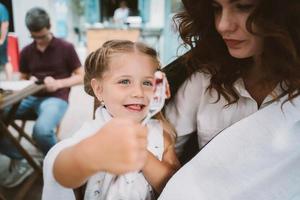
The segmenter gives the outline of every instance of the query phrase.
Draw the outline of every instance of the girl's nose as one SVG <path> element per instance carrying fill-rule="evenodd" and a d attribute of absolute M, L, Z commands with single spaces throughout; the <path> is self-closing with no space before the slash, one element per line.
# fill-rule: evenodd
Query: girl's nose
<path fill-rule="evenodd" d="M 132 96 L 134 97 L 138 97 L 139 98 L 144 97 L 144 91 L 142 86 L 138 84 L 136 85 L 135 85 L 132 92 Z"/>

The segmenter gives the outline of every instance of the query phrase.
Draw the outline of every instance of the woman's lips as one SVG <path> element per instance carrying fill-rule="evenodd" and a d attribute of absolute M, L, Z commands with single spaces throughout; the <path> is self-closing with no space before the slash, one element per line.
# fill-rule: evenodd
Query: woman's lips
<path fill-rule="evenodd" d="M 239 48 L 239 45 L 244 42 L 243 40 L 239 40 L 229 39 L 224 39 L 224 40 L 226 44 L 229 48 Z"/>

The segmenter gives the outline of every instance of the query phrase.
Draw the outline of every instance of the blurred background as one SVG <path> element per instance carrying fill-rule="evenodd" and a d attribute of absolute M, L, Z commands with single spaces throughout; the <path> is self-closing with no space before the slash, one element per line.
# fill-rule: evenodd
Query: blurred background
<path fill-rule="evenodd" d="M 120 0 L 0 0 L 8 8 L 10 15 L 10 31 L 17 37 L 20 49 L 31 42 L 31 38 L 24 24 L 25 14 L 32 7 L 38 6 L 46 9 L 50 15 L 52 23 L 51 29 L 55 36 L 65 39 L 75 45 L 83 60 L 87 53 L 98 47 L 107 39 L 118 37 L 128 37 L 133 40 L 138 40 L 143 41 L 156 49 L 159 53 L 163 66 L 175 59 L 177 55 L 183 53 L 178 50 L 180 42 L 178 39 L 178 34 L 175 32 L 172 18 L 175 13 L 181 10 L 182 6 L 180 0 L 126 0 L 129 11 L 129 15 L 123 24 L 116 24 L 113 19 L 114 12 L 119 6 Z M 131 32 L 134 36 L 129 36 Z M 119 30 L 128 30 L 123 32 Z M 134 35 L 133 31 L 137 31 Z"/>
<path fill-rule="evenodd" d="M 25 25 L 25 14 L 30 8 L 38 6 L 43 8 L 49 13 L 51 22 L 51 31 L 57 37 L 62 38 L 70 42 L 74 45 L 82 63 L 83 64 L 86 57 L 90 52 L 100 47 L 105 41 L 112 39 L 128 39 L 134 41 L 141 41 L 146 43 L 158 51 L 162 66 L 166 65 L 185 52 L 185 48 L 180 46 L 181 42 L 178 34 L 175 29 L 175 25 L 172 19 L 173 16 L 182 9 L 182 5 L 181 0 L 125 0 L 129 13 L 122 22 L 114 20 L 114 13 L 119 6 L 122 0 L 0 0 L 8 9 L 10 20 L 8 48 L 10 58 L 14 71 L 14 79 L 18 80 L 18 67 L 19 53 L 22 48 L 32 42 L 29 32 Z M 70 99 L 70 106 L 60 129 L 60 134 L 61 138 L 67 137 L 74 133 L 81 125 L 83 121 L 91 116 L 93 101 L 94 100 L 83 91 L 83 85 L 72 87 Z M 86 106 L 77 106 L 78 102 L 82 102 L 80 104 Z"/>

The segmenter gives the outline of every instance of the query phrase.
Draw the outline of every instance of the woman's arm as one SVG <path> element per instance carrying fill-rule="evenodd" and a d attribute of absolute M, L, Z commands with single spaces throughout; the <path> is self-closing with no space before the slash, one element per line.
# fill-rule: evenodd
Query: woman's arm
<path fill-rule="evenodd" d="M 57 182 L 66 187 L 72 188 L 76 188 L 85 183 L 90 176 L 100 171 L 106 171 L 115 174 L 122 174 L 131 171 L 140 170 L 144 165 L 147 156 L 147 152 L 146 148 L 147 144 L 147 129 L 138 123 L 125 119 L 120 119 L 114 118 L 93 135 L 83 140 L 77 144 L 63 150 L 59 153 L 54 162 L 53 171 L 54 176 Z"/>
<path fill-rule="evenodd" d="M 150 184 L 155 190 L 156 192 L 160 193 L 169 179 L 177 170 L 180 166 L 179 162 L 176 156 L 175 150 L 170 137 L 167 133 L 164 133 L 164 143 L 165 149 L 163 155 L 162 161 L 158 160 L 152 153 L 148 151 L 148 157 L 144 167 L 143 167 L 142 171 L 145 177 Z"/>

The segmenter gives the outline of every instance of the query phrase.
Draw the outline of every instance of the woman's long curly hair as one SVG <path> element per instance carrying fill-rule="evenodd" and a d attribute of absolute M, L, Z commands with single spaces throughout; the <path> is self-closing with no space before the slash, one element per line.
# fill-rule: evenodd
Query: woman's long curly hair
<path fill-rule="evenodd" d="M 285 92 L 289 94 L 289 101 L 299 95 L 300 83 L 300 0 L 257 0 L 257 6 L 247 19 L 246 26 L 247 30 L 251 33 L 262 37 L 264 42 L 262 53 L 259 58 L 263 76 L 262 84 L 268 85 L 268 83 L 275 81 L 281 85 Z M 241 59 L 233 58 L 229 53 L 223 40 L 216 30 L 212 5 L 212 0 L 182 0 L 185 10 L 175 15 L 174 20 L 177 22 L 180 35 L 185 45 L 189 46 L 191 49 L 185 56 L 186 65 L 190 75 L 196 71 L 200 71 L 211 74 L 211 82 L 208 90 L 215 89 L 218 93 L 218 101 L 222 95 L 229 104 L 237 102 L 239 97 L 233 86 L 234 82 L 244 74 L 254 63 L 253 58 Z M 260 31 L 252 30 L 253 25 Z"/>

